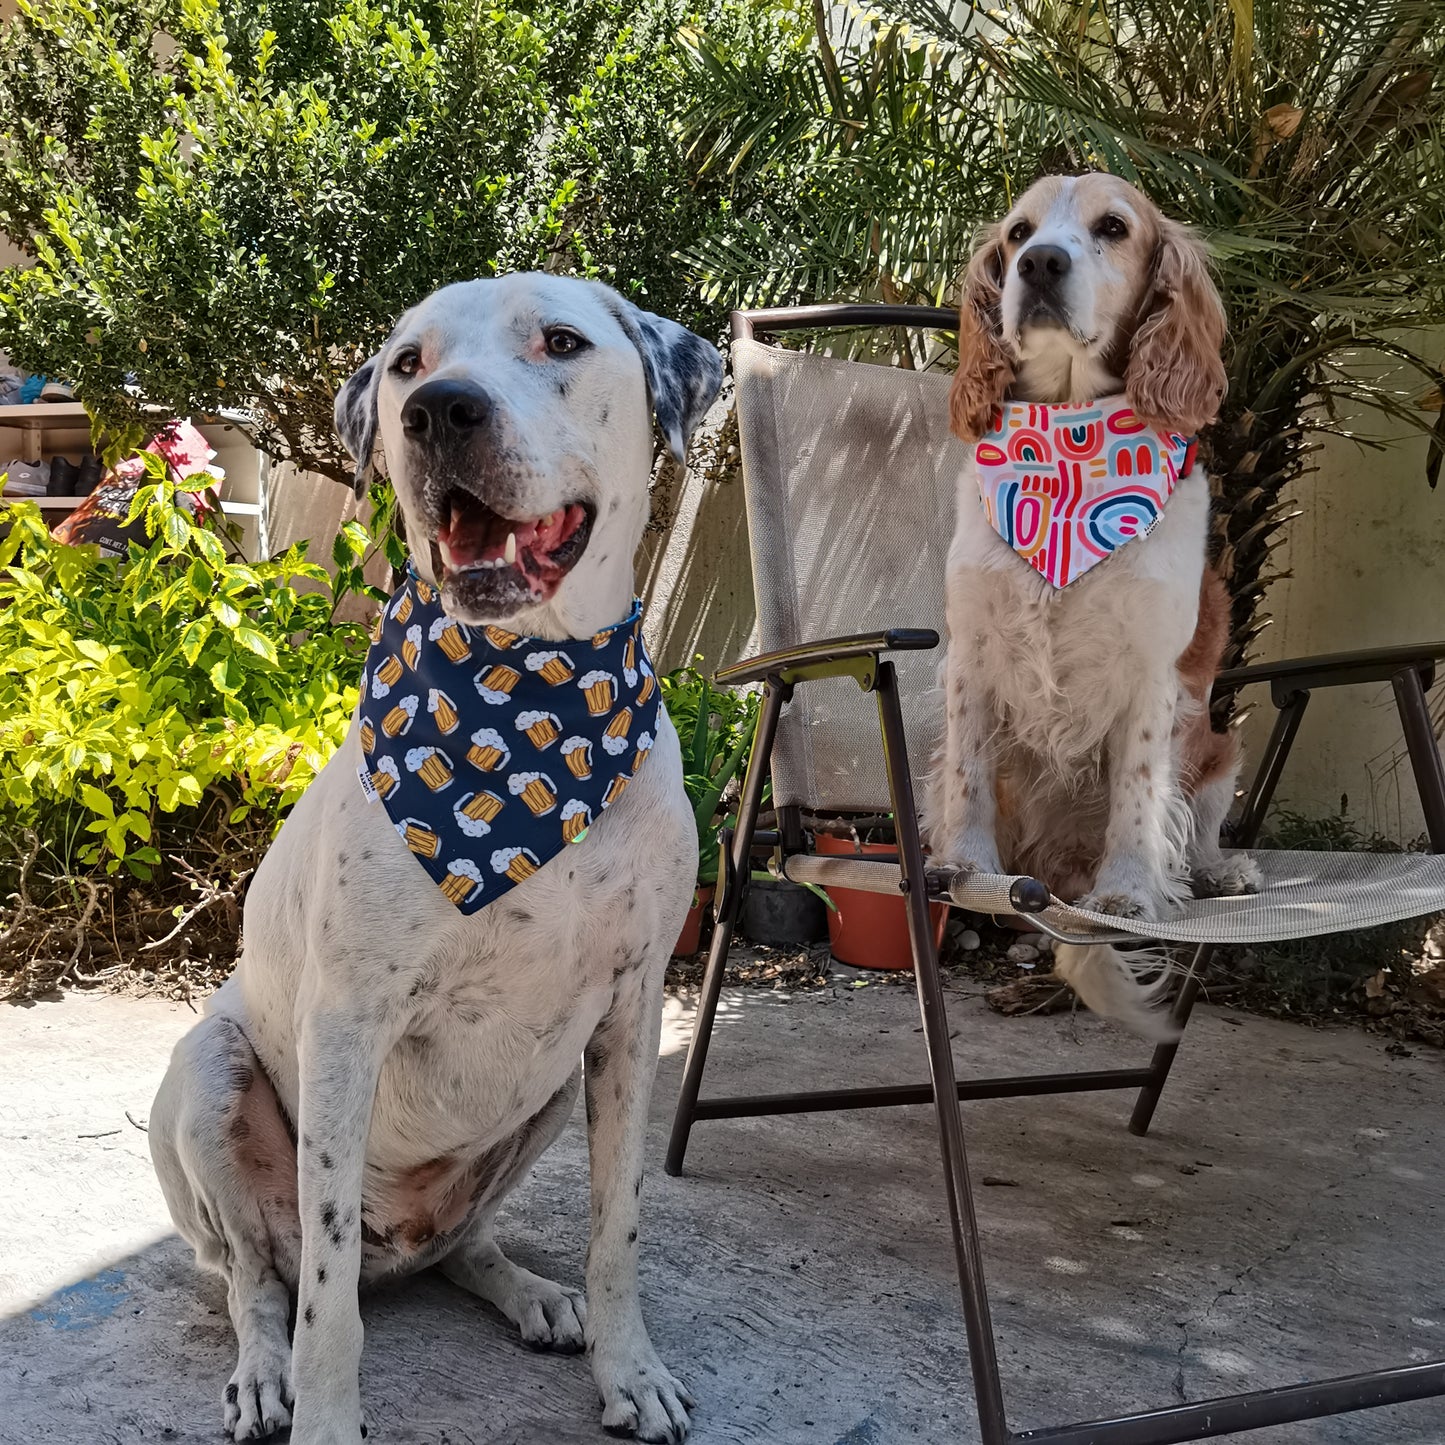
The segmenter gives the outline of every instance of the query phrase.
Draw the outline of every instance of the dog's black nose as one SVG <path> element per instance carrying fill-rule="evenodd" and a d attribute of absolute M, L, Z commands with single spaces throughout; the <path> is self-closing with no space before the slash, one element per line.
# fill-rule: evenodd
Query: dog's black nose
<path fill-rule="evenodd" d="M 1046 244 L 1036 244 L 1019 253 L 1016 264 L 1019 276 L 1032 288 L 1042 291 L 1050 290 L 1058 286 L 1071 269 L 1071 259 L 1067 251 L 1060 247 Z"/>
<path fill-rule="evenodd" d="M 409 396 L 402 410 L 401 418 L 405 432 L 413 438 L 460 439 L 487 425 L 495 409 L 491 395 L 478 384 L 464 380 L 436 379 L 423 384 Z"/>

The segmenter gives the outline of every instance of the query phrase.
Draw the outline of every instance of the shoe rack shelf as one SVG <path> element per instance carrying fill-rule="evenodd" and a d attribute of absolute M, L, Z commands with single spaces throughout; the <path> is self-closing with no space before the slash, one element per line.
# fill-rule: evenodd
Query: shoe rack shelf
<path fill-rule="evenodd" d="M 0 463 L 12 459 L 38 462 L 60 454 L 74 461 L 91 450 L 89 416 L 79 402 L 54 402 L 0 406 Z M 193 420 L 217 454 L 213 462 L 226 472 L 220 501 L 223 510 L 242 524 L 244 552 L 249 556 L 259 555 L 258 538 L 262 508 L 261 493 L 264 459 L 237 424 L 224 419 Z M 44 515 L 59 520 L 85 501 L 84 496 L 47 496 L 34 499 Z"/>

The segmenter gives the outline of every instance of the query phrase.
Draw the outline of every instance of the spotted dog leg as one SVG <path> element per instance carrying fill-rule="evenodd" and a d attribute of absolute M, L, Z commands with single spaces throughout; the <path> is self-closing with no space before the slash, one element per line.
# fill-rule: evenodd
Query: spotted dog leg
<path fill-rule="evenodd" d="M 388 1031 L 379 1030 L 376 1013 L 360 1014 L 344 997 L 320 999 L 303 1013 L 298 1033 L 300 1099 L 299 1198 L 302 1244 L 293 1362 L 296 1399 L 291 1445 L 357 1445 L 362 1438 L 359 1373 L 363 1331 L 357 1302 L 361 1252 L 361 1208 L 366 1142 L 381 1064 L 403 1022 L 399 1013 Z"/>
<path fill-rule="evenodd" d="M 1187 841 L 1188 818 L 1179 790 L 1172 739 L 1177 701 L 1177 682 L 1171 670 L 1151 678 L 1140 678 L 1135 695 L 1108 737 L 1109 813 L 1104 853 L 1092 891 L 1079 905 L 1096 911 L 1129 916 L 1156 917 L 1176 900 L 1183 889 L 1178 878 Z"/>
<path fill-rule="evenodd" d="M 585 1049 L 585 1091 L 591 1174 L 592 1219 L 587 1272 L 588 1299 L 587 1338 L 594 1377 L 604 1404 L 603 1427 L 617 1433 L 633 1433 L 648 1442 L 681 1442 L 687 1435 L 692 1396 L 662 1363 L 652 1346 L 643 1320 L 638 1291 L 638 1229 L 644 1145 L 649 1098 L 657 1061 L 662 1005 L 662 984 L 668 938 L 664 945 L 654 944 L 644 962 L 618 978 L 612 1006 Z"/>
<path fill-rule="evenodd" d="M 262 1439 L 290 1423 L 293 1399 L 288 1315 L 301 1249 L 297 1210 L 295 1149 L 273 1091 L 237 1020 L 214 1014 L 180 1040 L 149 1116 L 149 1143 L 158 1177 L 175 1225 L 196 1251 L 198 1262 L 226 1279 L 229 1311 L 238 1341 L 238 1364 L 225 1390 L 224 1426 L 235 1441 Z"/>

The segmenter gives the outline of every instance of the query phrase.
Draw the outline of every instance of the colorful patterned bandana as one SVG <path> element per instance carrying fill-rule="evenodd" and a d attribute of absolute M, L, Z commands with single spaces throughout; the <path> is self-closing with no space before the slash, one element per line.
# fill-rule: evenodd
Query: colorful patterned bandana
<path fill-rule="evenodd" d="M 1151 532 L 1178 482 L 1192 470 L 1196 446 L 1193 439 L 1144 427 L 1122 395 L 1087 404 L 1046 405 L 1006 402 L 996 409 L 992 426 L 975 447 L 979 490 L 985 514 L 994 531 L 1056 588 L 1062 588 L 1132 540 Z"/>
<path fill-rule="evenodd" d="M 428 583 L 410 576 L 382 610 L 362 676 L 358 716 L 366 762 L 359 775 L 366 798 L 381 801 L 398 833 L 450 902 L 467 915 L 489 905 L 584 835 L 594 819 L 622 794 L 654 745 L 662 697 L 642 639 L 640 600 L 625 620 L 587 639 L 558 643 L 523 637 L 502 627 L 468 628 L 448 617 Z"/>

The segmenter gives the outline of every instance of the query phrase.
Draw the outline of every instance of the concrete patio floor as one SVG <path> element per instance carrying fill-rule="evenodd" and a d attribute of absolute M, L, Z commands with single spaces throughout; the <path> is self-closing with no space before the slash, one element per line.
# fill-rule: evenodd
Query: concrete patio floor
<path fill-rule="evenodd" d="M 1016 1430 L 1445 1354 L 1445 1057 L 1426 1051 L 1392 1058 L 1381 1039 L 1205 1010 L 1195 1020 L 1150 1139 L 1126 1134 L 1127 1096 L 1102 1094 L 966 1106 L 1009 1403 Z M 654 1105 L 642 1237 L 643 1302 L 658 1350 L 696 1393 L 696 1445 L 964 1445 L 977 1439 L 931 1112 L 919 1109 L 698 1125 L 684 1179 L 668 1179 L 659 1167 L 692 1016 L 689 1000 L 670 998 Z M 140 1129 L 173 1042 L 195 1019 L 189 1008 L 156 1000 L 78 997 L 0 1011 L 0 1441 L 7 1445 L 157 1441 L 220 1445 L 221 1392 L 235 1361 L 223 1290 L 171 1232 Z M 385 1445 L 592 1445 L 605 1439 L 585 1361 L 530 1354 L 497 1315 L 430 1275 L 367 1297 L 362 1393 L 372 1441 Z M 796 995 L 730 991 L 715 1041 L 708 1088 L 768 1089 L 923 1077 L 912 994 L 876 986 Z M 951 997 L 960 1065 L 971 1073 L 1100 1066 L 1140 1058 L 1140 1047 L 1089 1017 L 999 1019 L 966 993 Z M 580 1285 L 585 1247 L 585 1144 L 580 1111 L 502 1217 L 500 1238 L 520 1262 Z M 1445 1402 L 1435 1401 L 1237 1437 L 1277 1445 L 1442 1445 Z"/>

